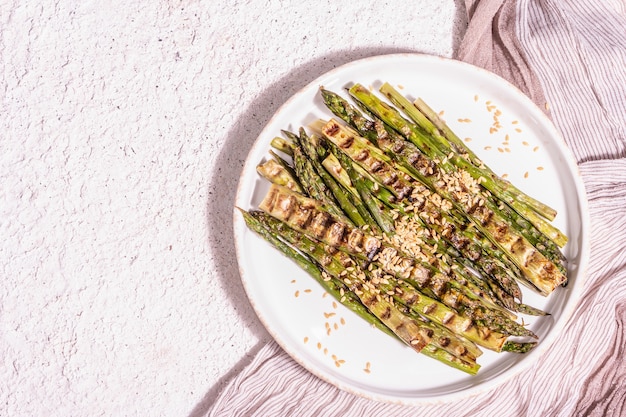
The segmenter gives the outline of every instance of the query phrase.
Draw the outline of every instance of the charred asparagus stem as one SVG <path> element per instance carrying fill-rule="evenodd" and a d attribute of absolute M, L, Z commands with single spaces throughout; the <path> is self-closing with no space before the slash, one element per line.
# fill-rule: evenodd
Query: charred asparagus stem
<path fill-rule="evenodd" d="M 551 293 L 557 286 L 563 284 L 566 280 L 566 276 L 561 273 L 556 265 L 515 230 L 505 218 L 498 212 L 490 209 L 488 202 L 480 193 L 479 188 L 481 183 L 490 181 L 489 177 L 479 181 L 473 181 L 465 171 L 461 171 L 449 162 L 446 155 L 442 160 L 435 160 L 436 166 L 427 165 L 421 174 L 427 174 L 436 169 L 435 179 L 430 186 L 436 186 L 436 191 L 466 213 L 478 229 L 483 231 L 524 273 L 530 282 L 544 295 Z M 386 122 L 403 134 L 417 146 L 426 150 L 432 154 L 438 152 L 430 139 L 416 128 L 398 115 L 396 111 L 381 101 L 367 90 L 357 84 L 350 89 L 350 93 L 368 107 Z M 331 121 L 333 127 L 337 123 Z"/>
<path fill-rule="evenodd" d="M 459 138 L 452 134 L 444 137 L 437 127 L 412 103 L 403 96 L 388 83 L 384 83 L 380 89 L 381 93 L 385 94 L 391 102 L 402 109 L 408 116 L 428 133 L 433 140 L 429 143 L 435 143 L 442 155 L 448 155 L 452 152 L 456 156 L 450 160 L 456 165 L 468 171 L 475 179 L 488 177 L 491 181 L 483 181 L 483 185 L 516 210 L 532 223 L 540 230 L 561 246 L 565 244 L 567 240 L 564 234 L 544 219 L 548 218 L 553 219 L 556 213 L 550 208 L 536 201 L 497 175 L 478 158 Z M 452 133 L 448 127 L 447 132 Z"/>
<path fill-rule="evenodd" d="M 262 163 L 257 166 L 257 172 L 263 177 L 273 183 L 284 186 L 296 192 L 303 193 L 304 191 L 295 173 L 292 169 L 279 162 L 281 160 L 277 158 L 267 160 L 266 162 Z"/>
<path fill-rule="evenodd" d="M 324 283 L 334 280 L 348 288 L 371 309 L 384 317 L 388 315 L 395 316 L 389 323 L 393 324 L 402 323 L 407 324 L 406 318 L 401 318 L 399 314 L 405 315 L 399 307 L 370 280 L 366 280 L 367 271 L 360 270 L 357 263 L 348 255 L 342 253 L 333 248 L 324 245 L 291 228 L 286 224 L 261 212 L 253 212 L 248 215 L 274 235 L 279 236 L 291 245 L 312 258 L 326 272 L 322 275 Z M 471 342 L 461 339 L 453 333 L 446 329 L 426 321 L 420 316 L 407 315 L 409 319 L 414 322 L 420 328 L 419 332 L 427 334 L 430 339 L 428 344 L 432 344 L 462 360 L 466 371 L 476 368 L 475 359 L 483 353 Z M 445 312 L 440 312 L 426 317 L 444 317 Z M 418 344 L 410 338 L 408 342 L 414 349 Z M 503 344 L 503 340 L 498 342 L 497 346 L 489 346 L 499 350 Z M 453 319 L 448 318 L 450 329 L 461 324 L 452 325 Z M 346 290 L 339 293 L 340 299 L 347 296 Z M 477 334 L 472 327 L 468 333 L 472 335 Z M 455 314 L 451 310 L 447 309 L 447 314 Z M 470 369 L 466 369 L 468 364 L 472 364 Z M 492 337 L 487 340 L 499 340 Z M 441 306 L 440 311 L 447 308 Z M 429 354 L 430 350 L 423 353 Z"/>
<path fill-rule="evenodd" d="M 455 152 L 456 148 L 449 143 L 439 132 L 435 126 L 411 103 L 386 82 L 380 89 L 395 104 L 402 108 L 413 121 L 417 121 L 419 128 L 413 125 L 401 116 L 397 110 L 391 108 L 385 113 L 385 117 L 389 117 L 390 123 L 396 129 L 400 128 L 403 135 L 413 141 L 428 157 L 442 160 L 445 156 L 450 163 L 467 172 L 476 180 L 481 181 L 481 185 L 494 193 L 494 196 L 512 207 L 524 217 L 529 220 L 535 230 L 544 235 L 558 248 L 564 246 L 568 238 L 559 230 L 534 211 L 542 208 L 530 203 L 531 198 L 497 175 L 482 163 L 476 165 L 478 158 L 472 159 L 466 152 Z M 545 205 L 544 211 L 546 216 L 551 216 L 551 209 Z M 356 90 L 363 91 L 359 86 Z M 518 230 L 524 232 L 523 228 Z"/>
<path fill-rule="evenodd" d="M 484 278 L 493 278 L 498 286 L 490 285 L 481 287 L 484 291 L 493 293 L 492 298 L 496 297 L 506 308 L 528 314 L 545 315 L 545 312 L 523 304 L 516 300 L 521 300 L 521 292 L 515 283 L 515 279 L 525 281 L 518 268 L 497 248 L 476 229 L 469 230 L 463 216 L 451 212 L 443 213 L 437 200 L 430 201 L 438 195 L 434 194 L 425 200 L 423 205 L 416 207 L 420 214 L 413 217 L 441 236 L 448 245 L 458 250 L 464 256 L 455 255 L 467 266 L 482 273 Z M 423 175 L 412 164 L 422 167 L 420 152 L 411 143 L 404 140 L 392 131 L 385 130 L 380 121 L 373 117 L 373 121 L 366 118 L 353 106 L 333 92 L 322 89 L 321 94 L 328 108 L 337 116 L 356 129 L 360 135 L 377 144 L 397 160 L 405 171 L 421 182 L 429 183 L 428 177 Z M 388 205 L 398 211 L 401 216 L 413 216 L 416 212 L 407 212 L 386 190 L 369 187 L 373 193 Z M 325 167 L 343 183 L 350 180 L 344 174 L 337 158 L 328 158 L 324 162 Z M 444 228 L 440 222 L 431 220 L 442 217 Z M 475 282 L 480 285 L 484 280 Z M 445 251 L 450 252 L 449 248 Z"/>
<path fill-rule="evenodd" d="M 453 277 L 454 271 L 443 273 L 434 266 L 423 260 L 408 257 L 401 253 L 391 245 L 383 244 L 379 238 L 358 229 L 352 228 L 326 212 L 316 201 L 293 192 L 283 187 L 272 185 L 266 197 L 259 206 L 261 210 L 285 222 L 297 230 L 311 237 L 338 248 L 363 260 L 374 261 L 389 274 L 409 282 L 417 288 L 438 299 L 452 308 L 459 309 L 466 316 L 481 322 L 483 326 L 497 332 L 509 335 L 530 336 L 534 338 L 534 334 L 506 316 L 500 311 L 494 310 L 463 289 Z"/>
<path fill-rule="evenodd" d="M 441 134 L 451 145 L 457 154 L 462 155 L 467 155 L 468 160 L 478 167 L 484 166 L 495 180 L 501 183 L 503 187 L 508 188 L 517 200 L 533 209 L 537 213 L 550 220 L 554 220 L 556 216 L 556 210 L 518 190 L 513 184 L 506 182 L 500 177 L 495 174 L 489 167 L 485 166 L 481 159 L 457 136 L 439 116 L 436 112 L 432 109 L 421 99 L 417 99 L 413 103 L 416 108 L 434 124 Z"/>
<path fill-rule="evenodd" d="M 281 239 L 261 222 L 255 212 L 250 212 L 239 209 L 248 227 L 275 247 L 286 256 L 291 259 L 318 282 L 322 287 L 338 301 L 349 309 L 357 314 L 375 327 L 389 335 L 395 337 L 394 333 L 376 317 L 368 311 L 366 307 L 362 304 L 356 295 L 349 291 L 345 285 L 337 278 L 329 279 L 322 274 L 322 270 L 308 258 Z"/>

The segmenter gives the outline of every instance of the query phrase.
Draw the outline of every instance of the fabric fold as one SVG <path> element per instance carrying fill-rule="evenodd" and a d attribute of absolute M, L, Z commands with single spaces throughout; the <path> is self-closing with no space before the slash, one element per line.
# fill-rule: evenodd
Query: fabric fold
<path fill-rule="evenodd" d="M 465 4 L 468 11 L 468 28 L 456 55 L 458 59 L 489 70 L 497 74 L 514 85 L 535 102 L 544 112 L 549 113 L 545 105 L 546 102 L 540 82 L 529 67 L 526 56 L 515 34 L 516 20 L 516 0 L 466 0 Z"/>

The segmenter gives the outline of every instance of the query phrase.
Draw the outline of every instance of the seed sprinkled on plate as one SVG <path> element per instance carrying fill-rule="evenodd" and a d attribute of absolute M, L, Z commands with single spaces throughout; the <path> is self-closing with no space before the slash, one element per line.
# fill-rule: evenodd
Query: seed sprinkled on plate
<path fill-rule="evenodd" d="M 304 341 L 305 344 L 308 343 L 309 339 L 308 337 L 304 337 L 303 341 Z"/>
<path fill-rule="evenodd" d="M 533 148 L 533 152 L 537 152 L 539 149 L 539 147 L 537 146 Z"/>
<path fill-rule="evenodd" d="M 524 174 L 524 178 L 528 178 L 529 174 L 529 173 L 527 170 Z"/>
<path fill-rule="evenodd" d="M 294 295 L 296 298 L 299 297 L 300 293 L 299 289 L 298 291 L 297 289 L 294 294 Z"/>
<path fill-rule="evenodd" d="M 545 167 L 539 166 L 538 165 L 537 170 L 541 171 L 545 169 L 543 168 Z"/>
<path fill-rule="evenodd" d="M 367 373 L 371 373 L 371 364 L 368 360 L 368 362 L 366 362 L 365 367 L 363 370 Z"/>

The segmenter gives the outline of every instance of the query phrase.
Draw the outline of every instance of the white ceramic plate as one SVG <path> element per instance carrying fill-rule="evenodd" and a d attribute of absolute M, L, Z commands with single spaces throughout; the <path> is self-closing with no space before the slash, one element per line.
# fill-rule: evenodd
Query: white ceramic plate
<path fill-rule="evenodd" d="M 549 120 L 528 98 L 507 82 L 491 73 L 458 61 L 416 54 L 397 54 L 369 58 L 353 62 L 332 70 L 305 87 L 282 106 L 264 129 L 249 153 L 241 177 L 235 205 L 245 209 L 256 207 L 267 189 L 267 182 L 259 178 L 255 170 L 257 164 L 268 157 L 269 143 L 283 129 L 295 131 L 319 118 L 327 119 L 333 116 L 324 106 L 318 91 L 321 86 L 346 96 L 344 89 L 357 82 L 376 90 L 384 82 L 389 82 L 411 99 L 421 97 L 446 120 L 449 125 L 497 173 L 505 176 L 520 188 L 559 211 L 554 223 L 570 238 L 564 252 L 569 261 L 569 285 L 565 288 L 559 288 L 546 299 L 525 290 L 523 302 L 550 311 L 551 316 L 540 318 L 523 318 L 540 338 L 540 344 L 526 355 L 487 352 L 478 360 L 482 367 L 476 376 L 469 376 L 414 351 L 372 327 L 326 295 L 319 285 L 292 262 L 247 229 L 239 213 L 235 211 L 234 228 L 239 266 L 244 287 L 257 314 L 275 340 L 299 363 L 314 374 L 344 390 L 373 399 L 407 404 L 432 403 L 470 395 L 495 387 L 536 361 L 563 328 L 580 294 L 588 257 L 588 219 L 586 197 L 576 164 L 565 144 Z M 498 109 L 500 126 L 497 132 L 490 132 Z"/>

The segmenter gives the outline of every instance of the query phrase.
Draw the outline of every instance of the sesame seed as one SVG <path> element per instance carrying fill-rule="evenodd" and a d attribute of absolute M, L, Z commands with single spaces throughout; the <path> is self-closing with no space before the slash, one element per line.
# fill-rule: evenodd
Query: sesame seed
<path fill-rule="evenodd" d="M 485 145 L 484 150 L 489 150 L 493 147 L 489 146 L 486 146 Z"/>
<path fill-rule="evenodd" d="M 525 146 L 529 146 L 529 143 L 527 141 L 523 141 L 522 144 Z"/>
<path fill-rule="evenodd" d="M 304 337 L 303 342 L 304 340 L 305 345 L 309 340 L 309 338 L 308 337 Z"/>
<path fill-rule="evenodd" d="M 543 168 L 545 167 L 539 166 L 538 165 L 537 170 L 541 171 L 545 169 Z"/>
<path fill-rule="evenodd" d="M 444 115 L 444 110 L 441 110 L 438 114 L 440 117 Z"/>
<path fill-rule="evenodd" d="M 520 128 L 516 128 L 515 131 L 519 133 L 519 132 L 523 132 L 522 131 Z"/>
<path fill-rule="evenodd" d="M 524 175 L 524 178 L 528 178 L 529 174 L 527 170 Z"/>
<path fill-rule="evenodd" d="M 295 297 L 299 297 L 300 291 L 298 290 L 296 290 L 294 294 Z"/>
<path fill-rule="evenodd" d="M 290 282 L 292 283 L 296 283 L 296 280 L 294 279 Z"/>
<path fill-rule="evenodd" d="M 327 355 L 328 353 L 328 349 L 326 348 L 325 347 L 323 351 L 324 355 Z"/>
<path fill-rule="evenodd" d="M 539 150 L 539 147 L 537 146 L 533 148 L 533 152 L 535 152 Z"/>
<path fill-rule="evenodd" d="M 305 289 L 304 291 L 305 293 L 309 293 L 313 291 L 310 289 Z"/>
<path fill-rule="evenodd" d="M 322 347 L 322 344 L 319 342 L 317 343 L 317 347 L 320 351 Z"/>
<path fill-rule="evenodd" d="M 346 323 L 345 319 L 343 317 L 340 319 L 340 323 L 343 325 L 347 324 Z"/>

